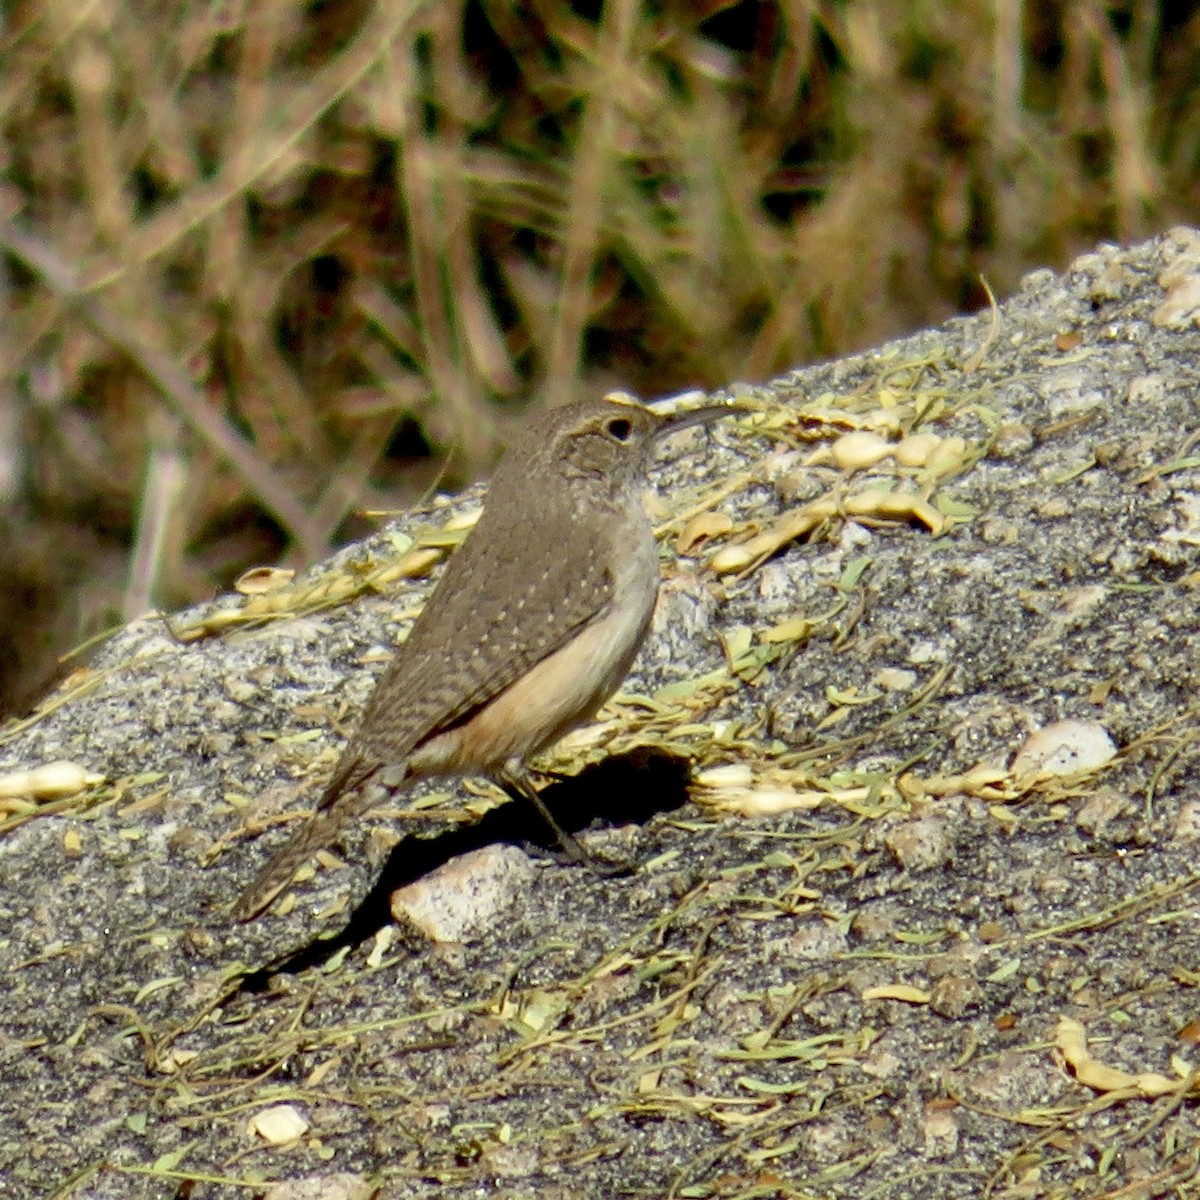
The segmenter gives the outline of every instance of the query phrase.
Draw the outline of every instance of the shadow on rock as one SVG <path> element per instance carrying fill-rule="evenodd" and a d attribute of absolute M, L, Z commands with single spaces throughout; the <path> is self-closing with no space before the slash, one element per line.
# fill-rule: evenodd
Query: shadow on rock
<path fill-rule="evenodd" d="M 559 848 L 553 832 L 529 803 L 511 802 L 489 812 L 478 822 L 431 838 L 409 837 L 396 844 L 374 886 L 352 913 L 345 928 L 333 936 L 314 941 L 274 965 L 257 970 L 243 978 L 243 991 L 264 990 L 272 974 L 299 972 L 324 963 L 338 951 L 368 939 L 391 921 L 390 894 L 462 855 L 494 843 L 512 843 L 557 852 Z M 540 792 L 541 798 L 562 828 L 572 835 L 586 829 L 644 823 L 657 814 L 678 810 L 688 799 L 689 761 L 685 758 L 649 747 L 608 758 L 571 777 L 558 777 Z M 590 869 L 570 862 L 563 854 L 563 870 Z"/>

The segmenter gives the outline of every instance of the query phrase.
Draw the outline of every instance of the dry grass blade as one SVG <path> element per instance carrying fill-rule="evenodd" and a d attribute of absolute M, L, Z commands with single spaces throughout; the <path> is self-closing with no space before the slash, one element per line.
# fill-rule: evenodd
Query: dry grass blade
<path fill-rule="evenodd" d="M 261 141 L 255 149 L 244 135 L 238 138 L 238 148 L 225 169 L 212 183 L 192 189 L 179 201 L 143 224 L 124 249 L 129 258 L 114 270 L 102 270 L 89 274 L 83 282 L 88 291 L 106 287 L 134 263 L 144 263 L 163 253 L 187 233 L 195 229 L 278 166 L 331 107 L 366 74 L 414 16 L 425 6 L 423 0 L 379 0 L 352 40 L 335 59 L 289 95 L 282 109 L 275 109 L 272 119 L 273 129 L 260 130 Z M 267 112 L 265 104 L 255 104 L 259 112 Z"/>
<path fill-rule="evenodd" d="M 326 546 L 326 531 L 316 529 L 308 513 L 265 461 L 195 390 L 190 381 L 170 357 L 148 345 L 97 297 L 87 295 L 53 249 L 8 222 L 0 222 L 0 244 L 36 271 L 57 296 L 75 310 L 95 329 L 138 364 L 162 395 L 198 435 L 239 473 L 246 485 L 270 511 L 276 514 L 308 557 L 316 557 Z"/>

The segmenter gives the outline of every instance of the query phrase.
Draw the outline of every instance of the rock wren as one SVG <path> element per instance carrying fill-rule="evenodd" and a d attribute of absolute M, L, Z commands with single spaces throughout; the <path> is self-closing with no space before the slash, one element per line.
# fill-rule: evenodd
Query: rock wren
<path fill-rule="evenodd" d="M 542 804 L 524 766 L 528 759 L 595 713 L 620 685 L 644 638 L 653 613 L 660 577 L 657 549 L 644 499 L 652 444 L 665 434 L 731 413 L 728 407 L 709 407 L 666 417 L 620 393 L 551 410 L 525 431 L 496 467 L 479 522 L 455 553 L 404 642 L 381 677 L 310 819 L 265 866 L 239 899 L 235 915 L 246 921 L 264 910 L 312 854 L 335 838 L 342 828 L 397 788 L 433 776 L 486 776 L 532 801 L 570 849 L 572 844 Z"/>

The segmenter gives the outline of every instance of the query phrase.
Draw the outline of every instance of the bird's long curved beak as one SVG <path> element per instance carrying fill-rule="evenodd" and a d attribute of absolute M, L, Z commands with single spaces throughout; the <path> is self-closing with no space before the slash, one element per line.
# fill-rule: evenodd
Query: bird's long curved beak
<path fill-rule="evenodd" d="M 723 404 L 713 405 L 667 414 L 661 414 L 662 423 L 654 436 L 660 437 L 699 425 L 707 424 L 720 418 L 744 414 L 750 410 L 733 402 Z"/>

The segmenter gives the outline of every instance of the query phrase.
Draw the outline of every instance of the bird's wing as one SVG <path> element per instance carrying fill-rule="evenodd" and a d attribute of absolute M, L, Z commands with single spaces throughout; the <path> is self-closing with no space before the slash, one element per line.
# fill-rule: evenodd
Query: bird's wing
<path fill-rule="evenodd" d="M 450 561 L 440 582 L 375 689 L 352 744 L 360 754 L 385 762 L 399 762 L 426 739 L 459 724 L 568 642 L 612 602 L 615 584 L 599 549 L 566 565 L 563 551 L 570 514 L 560 514 L 538 541 L 513 546 L 511 539 L 493 538 L 486 510 L 477 527 Z"/>

